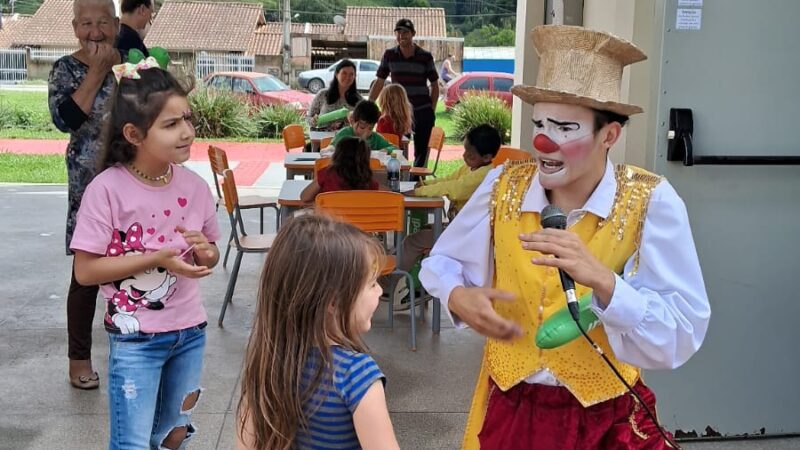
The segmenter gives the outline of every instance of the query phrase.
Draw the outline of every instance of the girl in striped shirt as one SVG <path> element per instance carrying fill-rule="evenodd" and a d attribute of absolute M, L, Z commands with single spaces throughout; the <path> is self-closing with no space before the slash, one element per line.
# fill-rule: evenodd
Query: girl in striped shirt
<path fill-rule="evenodd" d="M 282 227 L 275 240 L 263 270 L 254 322 L 246 353 L 238 412 L 237 449 L 399 449 L 388 413 L 384 392 L 385 377 L 367 350 L 360 336 L 371 328 L 371 316 L 377 307 L 382 290 L 376 282 L 385 258 L 382 248 L 377 242 L 353 226 L 324 216 L 308 215 L 294 219 Z"/>

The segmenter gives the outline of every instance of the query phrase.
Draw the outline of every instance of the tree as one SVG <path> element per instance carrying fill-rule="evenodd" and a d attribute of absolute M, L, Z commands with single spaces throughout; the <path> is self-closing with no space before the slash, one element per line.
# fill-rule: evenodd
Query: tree
<path fill-rule="evenodd" d="M 515 39 L 515 32 L 513 28 L 500 28 L 490 23 L 472 31 L 465 36 L 465 46 L 475 47 L 498 46 L 513 46 Z"/>
<path fill-rule="evenodd" d="M 432 7 L 428 0 L 394 0 L 393 5 L 397 7 Z"/>

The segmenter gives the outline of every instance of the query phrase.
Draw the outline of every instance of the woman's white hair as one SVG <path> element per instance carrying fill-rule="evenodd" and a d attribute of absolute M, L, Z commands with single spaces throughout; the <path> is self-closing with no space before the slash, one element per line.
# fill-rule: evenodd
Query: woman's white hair
<path fill-rule="evenodd" d="M 112 17 L 117 17 L 116 4 L 114 0 L 74 0 L 73 5 L 73 17 L 77 18 L 79 14 L 81 8 L 86 5 L 107 5 L 109 9 L 110 13 Z"/>

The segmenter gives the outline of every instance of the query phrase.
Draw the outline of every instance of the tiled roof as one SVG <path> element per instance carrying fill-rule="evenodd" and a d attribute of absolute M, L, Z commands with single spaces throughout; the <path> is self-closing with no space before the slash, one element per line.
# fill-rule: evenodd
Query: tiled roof
<path fill-rule="evenodd" d="M 9 48 L 12 44 L 12 37 L 22 29 L 24 29 L 24 24 L 30 20 L 31 16 L 28 16 L 15 14 L 14 16 L 8 15 L 3 15 L 2 20 L 3 27 L 0 31 L 0 48 Z"/>
<path fill-rule="evenodd" d="M 342 35 L 342 27 L 338 25 L 333 24 L 313 23 L 309 23 L 311 29 L 310 32 L 306 32 L 306 23 L 291 23 L 291 33 L 296 34 L 334 35 Z M 283 24 L 280 22 L 267 22 L 266 25 L 259 28 L 258 32 L 277 33 L 283 33 Z"/>
<path fill-rule="evenodd" d="M 160 46 L 172 51 L 246 51 L 258 26 L 265 23 L 261 4 L 214 2 L 171 1 L 167 0 L 161 7 L 145 40 L 147 46 Z"/>
<path fill-rule="evenodd" d="M 346 17 L 345 33 L 348 37 L 382 35 L 392 35 L 396 22 L 402 18 L 409 18 L 414 24 L 417 37 L 446 37 L 445 12 L 443 8 L 416 8 L 394 7 L 370 7 L 348 6 L 346 10 Z"/>
<path fill-rule="evenodd" d="M 73 0 L 45 0 L 33 16 L 25 22 L 24 27 L 15 32 L 11 38 L 13 46 L 33 46 L 67 48 L 75 48 L 79 47 L 78 41 L 75 37 L 71 22 L 73 15 Z"/>
<path fill-rule="evenodd" d="M 283 35 L 278 33 L 265 32 L 260 30 L 252 34 L 251 40 L 247 50 L 247 55 L 261 55 L 272 56 L 281 54 L 283 39 Z"/>

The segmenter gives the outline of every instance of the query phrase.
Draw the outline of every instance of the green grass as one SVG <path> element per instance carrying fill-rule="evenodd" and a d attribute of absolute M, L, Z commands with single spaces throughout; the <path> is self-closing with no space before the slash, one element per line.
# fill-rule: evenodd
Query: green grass
<path fill-rule="evenodd" d="M 55 140 L 69 139 L 69 134 L 58 131 L 48 131 L 36 130 L 14 127 L 12 128 L 8 128 L 0 129 L 0 139 L 57 139 Z"/>
<path fill-rule="evenodd" d="M 47 91 L 10 91 L 4 90 L 2 93 L 2 101 L 14 106 L 34 107 L 37 109 L 42 109 L 46 111 L 48 107 L 47 103 L 48 95 Z"/>
<path fill-rule="evenodd" d="M 464 165 L 464 161 L 460 159 L 459 160 L 447 161 L 440 161 L 438 167 L 436 171 L 436 177 L 441 178 L 449 175 L 460 167 Z M 430 160 L 428 166 L 431 169 L 433 169 L 434 163 L 436 161 Z"/>
<path fill-rule="evenodd" d="M 67 175 L 64 157 L 63 155 L 21 155 L 4 152 L 0 152 L 0 182 L 39 183 L 67 183 Z"/>
<path fill-rule="evenodd" d="M 455 137 L 454 127 L 451 118 L 451 113 L 446 111 L 443 100 L 438 102 L 436 110 L 436 126 L 440 127 L 444 130 L 446 138 L 445 141 L 448 144 L 458 144 L 462 142 Z"/>

